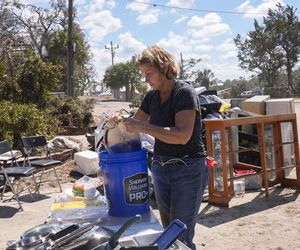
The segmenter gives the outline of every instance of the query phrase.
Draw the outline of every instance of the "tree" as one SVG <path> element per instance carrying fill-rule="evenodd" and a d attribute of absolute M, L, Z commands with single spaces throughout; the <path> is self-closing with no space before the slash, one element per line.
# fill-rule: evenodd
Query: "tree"
<path fill-rule="evenodd" d="M 254 22 L 254 31 L 250 31 L 247 38 L 244 41 L 239 33 L 234 40 L 235 44 L 239 50 L 238 54 L 238 58 L 240 62 L 239 66 L 250 71 L 258 73 L 258 77 L 263 81 L 266 82 L 267 87 L 273 87 L 279 84 L 283 85 L 279 80 L 280 71 L 285 65 L 288 78 L 288 85 L 293 90 L 291 71 L 297 61 L 300 50 L 300 28 L 298 19 L 295 14 L 296 11 L 291 6 L 283 7 L 278 3 L 276 11 L 269 10 L 268 16 L 263 19 L 263 24 L 259 25 L 256 19 Z"/>
<path fill-rule="evenodd" d="M 294 92 L 294 86 L 292 78 L 292 70 L 298 61 L 298 57 L 300 53 L 300 23 L 296 13 L 297 10 L 290 6 L 284 7 L 280 4 L 277 4 L 277 10 L 274 11 L 270 9 L 268 15 L 264 20 L 265 25 L 268 32 L 275 33 L 275 38 L 281 53 L 283 56 L 283 63 L 286 69 L 287 78 L 289 87 L 292 92 Z"/>
<path fill-rule="evenodd" d="M 41 8 L 30 4 L 21 4 L 17 0 L 5 3 L 5 11 L 0 11 L 0 21 L 2 16 L 2 18 L 7 21 L 1 26 L 8 27 L 14 31 L 15 36 L 12 41 L 21 40 L 27 44 L 30 44 L 34 52 L 45 61 L 49 60 L 52 64 L 56 64 L 62 67 L 63 72 L 61 81 L 62 83 L 56 91 L 66 91 L 67 53 L 67 9 L 65 0 L 54 0 L 50 1 L 50 9 Z M 86 86 L 93 81 L 94 73 L 94 69 L 91 62 L 92 56 L 89 46 L 85 40 L 84 34 L 79 24 L 74 21 L 73 28 L 73 34 L 72 38 L 75 45 L 74 58 L 74 79 L 75 95 L 82 95 Z M 76 14 L 76 10 L 74 9 L 74 17 Z M 11 26 L 15 26 L 16 28 L 10 27 Z M 1 30 L 0 32 L 0 39 L 1 37 Z"/>
<path fill-rule="evenodd" d="M 42 58 L 47 56 L 46 48 L 47 50 L 49 42 L 50 41 L 51 35 L 62 28 L 61 24 L 66 23 L 66 15 L 63 14 L 66 10 L 65 1 L 58 0 L 56 1 L 51 1 L 51 8 L 50 10 L 29 4 L 28 5 L 19 3 L 16 1 L 13 2 L 10 10 L 15 19 L 16 19 L 22 28 L 25 29 L 25 34 L 23 31 L 22 37 L 30 43 L 33 47 L 36 53 Z"/>
<path fill-rule="evenodd" d="M 234 41 L 239 50 L 238 53 L 238 58 L 240 62 L 239 66 L 244 69 L 257 73 L 260 79 L 265 82 L 270 86 L 275 85 L 278 74 L 278 69 L 282 68 L 283 60 L 282 55 L 278 53 L 278 51 L 274 33 L 266 32 L 265 28 L 259 25 L 255 19 L 254 24 L 255 30 L 248 33 L 248 38 L 243 41 L 240 35 L 238 34 Z"/>
<path fill-rule="evenodd" d="M 124 87 L 126 88 L 126 101 L 131 101 L 134 97 L 134 93 L 136 88 L 141 82 L 142 77 L 137 67 L 136 68 L 134 57 L 132 60 L 124 63 L 119 63 L 109 67 L 105 72 L 103 81 L 106 86 L 112 89 L 116 89 Z"/>
<path fill-rule="evenodd" d="M 94 72 L 94 68 L 91 63 L 91 59 L 92 57 L 89 46 L 84 38 L 84 34 L 81 29 L 79 25 L 74 24 L 73 32 L 73 36 L 72 38 L 75 45 L 74 60 L 74 75 L 75 83 L 74 81 L 75 89 L 75 96 L 83 95 L 86 86 L 93 82 Z M 62 66 L 63 72 L 67 72 L 67 31 L 59 31 L 52 35 L 50 43 L 48 48 L 49 54 L 47 59 L 54 64 L 58 64 Z M 63 76 L 63 82 L 66 83 L 66 73 Z M 62 86 L 61 90 L 66 90 L 66 86 Z"/>
<path fill-rule="evenodd" d="M 61 77 L 60 74 L 61 69 L 59 67 L 43 61 L 37 57 L 31 57 L 26 60 L 24 64 L 20 66 L 18 71 L 20 71 L 17 82 L 20 88 L 20 92 L 19 101 L 22 103 L 32 103 L 37 105 L 38 107 L 43 108 L 45 107 L 49 92 L 55 90 L 58 85 L 59 85 Z"/>
<path fill-rule="evenodd" d="M 2 44 L 2 41 L 7 39 L 8 38 L 13 39 L 17 37 L 19 29 L 18 28 L 18 22 L 17 20 L 8 8 L 9 4 L 8 2 L 4 0 L 4 1 L 0 3 L 0 41 Z"/>
<path fill-rule="evenodd" d="M 193 58 L 187 59 L 186 60 L 181 58 L 180 67 L 179 79 L 187 80 L 191 80 L 192 77 L 195 73 L 196 72 L 192 70 L 201 60 L 200 58 L 198 59 Z M 181 55 L 182 57 L 182 54 Z"/>
<path fill-rule="evenodd" d="M 210 69 L 204 69 L 203 71 L 199 71 L 201 70 L 195 72 L 196 77 L 194 81 L 195 83 L 200 85 L 206 87 L 206 89 L 210 89 L 209 88 L 212 84 L 216 82 L 214 74 Z"/>

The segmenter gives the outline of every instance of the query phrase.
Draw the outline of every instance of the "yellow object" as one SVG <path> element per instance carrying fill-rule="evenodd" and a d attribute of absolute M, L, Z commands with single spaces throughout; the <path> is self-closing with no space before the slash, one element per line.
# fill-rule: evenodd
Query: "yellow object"
<path fill-rule="evenodd" d="M 89 206 L 102 206 L 105 204 L 99 201 L 71 201 L 71 202 L 53 203 L 51 207 L 52 212 L 53 211 L 56 210 L 71 209 L 78 208 L 76 209 L 81 209 L 85 208 Z"/>
<path fill-rule="evenodd" d="M 219 111 L 220 112 L 226 112 L 231 106 L 231 104 L 227 103 L 223 103 L 220 108 Z"/>

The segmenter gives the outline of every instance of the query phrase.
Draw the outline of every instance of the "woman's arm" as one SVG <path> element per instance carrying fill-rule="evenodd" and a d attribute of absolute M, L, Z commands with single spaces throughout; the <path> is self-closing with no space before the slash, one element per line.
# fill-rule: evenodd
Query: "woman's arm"
<path fill-rule="evenodd" d="M 144 112 L 139 108 L 134 114 L 132 117 L 132 118 L 140 121 L 144 121 L 148 120 L 149 116 L 149 115 Z"/>
<path fill-rule="evenodd" d="M 196 112 L 197 111 L 193 109 L 189 110 L 184 110 L 176 113 L 175 118 L 175 127 L 161 127 L 150 124 L 144 118 L 148 118 L 148 115 L 143 112 L 143 111 L 139 109 L 134 117 L 126 120 L 125 125 L 128 131 L 135 132 L 143 132 L 149 134 L 162 141 L 166 143 L 175 144 L 186 144 L 189 140 L 191 138 L 195 122 Z"/>

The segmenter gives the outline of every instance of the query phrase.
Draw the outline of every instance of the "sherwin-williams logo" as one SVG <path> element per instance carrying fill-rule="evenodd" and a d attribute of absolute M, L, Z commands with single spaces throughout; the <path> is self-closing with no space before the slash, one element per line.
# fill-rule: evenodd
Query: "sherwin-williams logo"
<path fill-rule="evenodd" d="M 130 176 L 124 179 L 124 184 L 123 182 L 125 194 L 125 199 L 127 204 L 142 204 L 149 200 L 149 196 L 148 179 L 148 175 L 145 173 L 142 173 L 131 176 Z"/>

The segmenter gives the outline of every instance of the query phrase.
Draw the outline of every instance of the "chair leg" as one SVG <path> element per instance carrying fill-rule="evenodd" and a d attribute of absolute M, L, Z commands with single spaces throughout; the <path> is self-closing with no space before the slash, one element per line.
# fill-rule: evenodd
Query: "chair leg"
<path fill-rule="evenodd" d="M 7 186 L 6 181 L 5 181 L 1 194 L 1 200 L 3 200 L 4 192 L 5 194 L 6 186 Z"/>
<path fill-rule="evenodd" d="M 24 183 L 25 187 L 23 189 L 22 188 L 20 192 L 22 192 L 27 189 L 30 196 L 33 202 L 34 200 L 34 199 L 32 195 L 32 193 L 29 186 L 27 185 L 25 177 L 24 179 L 22 179 Z M 22 180 L 18 181 L 21 182 L 21 181 Z"/>
<path fill-rule="evenodd" d="M 16 199 L 19 205 L 19 209 L 22 211 L 23 211 L 23 207 L 19 199 L 18 194 L 19 193 L 16 193 L 12 183 L 10 181 L 8 177 L 6 180 L 7 186 L 8 186 L 10 187 L 13 194 L 13 197 L 10 199 Z M 19 186 L 19 183 L 18 184 Z"/>
<path fill-rule="evenodd" d="M 32 174 L 32 178 L 34 182 L 35 186 L 35 188 L 34 193 L 38 193 L 38 195 L 40 195 L 39 188 L 39 186 L 37 182 L 34 174 Z"/>
<path fill-rule="evenodd" d="M 43 167 L 42 171 L 39 172 L 40 175 L 36 178 L 40 178 L 38 179 L 40 180 L 36 181 L 36 191 L 34 192 L 37 192 L 40 196 L 40 194 L 39 190 L 41 186 L 42 181 L 43 183 L 42 178 L 45 172 L 45 170 Z"/>
<path fill-rule="evenodd" d="M 21 182 L 19 178 L 18 181 L 17 187 L 15 191 L 17 193 L 19 193 L 19 189 L 21 184 Z"/>
<path fill-rule="evenodd" d="M 27 189 L 29 193 L 32 200 L 33 201 L 35 201 L 32 195 L 32 193 L 30 189 L 31 188 L 27 186 Z"/>
<path fill-rule="evenodd" d="M 58 176 L 56 170 L 54 166 L 53 169 L 53 170 L 56 177 L 57 182 L 59 186 L 60 192 L 62 192 L 62 190 Z"/>

